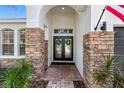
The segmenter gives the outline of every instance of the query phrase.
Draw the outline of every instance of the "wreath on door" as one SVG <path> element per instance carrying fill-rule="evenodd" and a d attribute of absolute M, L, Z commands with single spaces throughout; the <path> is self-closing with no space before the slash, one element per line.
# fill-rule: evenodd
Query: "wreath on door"
<path fill-rule="evenodd" d="M 62 40 L 58 39 L 57 41 L 56 39 L 56 44 L 59 45 L 63 44 L 62 43 Z"/>
<path fill-rule="evenodd" d="M 72 43 L 71 40 L 67 40 L 64 42 L 68 45 L 70 45 Z"/>

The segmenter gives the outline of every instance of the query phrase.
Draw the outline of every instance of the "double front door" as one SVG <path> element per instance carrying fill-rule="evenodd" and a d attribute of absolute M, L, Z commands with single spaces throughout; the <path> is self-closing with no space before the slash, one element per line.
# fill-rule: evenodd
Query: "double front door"
<path fill-rule="evenodd" d="M 73 59 L 73 36 L 54 36 L 53 42 L 54 40 L 53 53 L 54 56 L 53 57 L 54 60 L 64 61 L 62 60 L 68 61 L 72 61 Z"/>

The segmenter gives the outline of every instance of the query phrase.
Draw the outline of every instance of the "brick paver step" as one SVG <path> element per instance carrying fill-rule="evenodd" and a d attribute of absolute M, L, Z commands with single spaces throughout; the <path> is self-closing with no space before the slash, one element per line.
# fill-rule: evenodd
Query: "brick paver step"
<path fill-rule="evenodd" d="M 53 80 L 49 81 L 48 86 L 47 84 L 47 88 L 74 88 L 74 86 L 73 81 L 59 80 L 61 81 L 51 81 Z"/>

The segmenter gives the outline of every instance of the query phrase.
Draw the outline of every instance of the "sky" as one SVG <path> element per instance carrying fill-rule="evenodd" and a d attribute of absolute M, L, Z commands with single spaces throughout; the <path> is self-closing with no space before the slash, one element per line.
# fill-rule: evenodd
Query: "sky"
<path fill-rule="evenodd" d="M 24 5 L 0 5 L 0 19 L 7 19 L 20 18 L 26 18 L 26 9 Z"/>

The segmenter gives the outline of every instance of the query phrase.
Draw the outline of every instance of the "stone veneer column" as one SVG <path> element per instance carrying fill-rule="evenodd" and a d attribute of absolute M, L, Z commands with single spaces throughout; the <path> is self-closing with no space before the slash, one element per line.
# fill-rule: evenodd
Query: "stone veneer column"
<path fill-rule="evenodd" d="M 19 59 L 6 58 L 0 58 L 0 69 L 6 69 L 10 68 L 14 65 L 19 62 Z"/>
<path fill-rule="evenodd" d="M 91 32 L 87 33 L 85 36 L 84 34 L 83 41 L 83 57 L 84 71 L 83 75 L 84 73 L 83 77 L 84 75 L 84 82 L 87 88 L 88 87 L 101 87 L 95 83 L 97 82 L 94 82 L 94 75 L 95 71 L 100 69 L 101 66 L 102 68 L 102 66 L 104 62 L 103 63 L 103 58 L 101 54 L 102 52 L 104 55 L 109 54 L 113 56 L 114 54 L 114 32 Z M 111 85 L 109 81 L 107 86 L 106 84 L 106 87 L 112 87 L 112 83 Z"/>
<path fill-rule="evenodd" d="M 25 38 L 26 46 L 26 57 L 30 62 L 31 63 L 33 72 L 32 77 L 33 80 L 31 81 L 35 81 L 33 82 L 40 80 L 42 76 L 47 68 L 48 62 L 48 44 L 46 40 L 44 40 L 44 31 L 42 29 L 38 28 L 27 28 L 25 33 L 25 37 L 26 39 Z"/>

